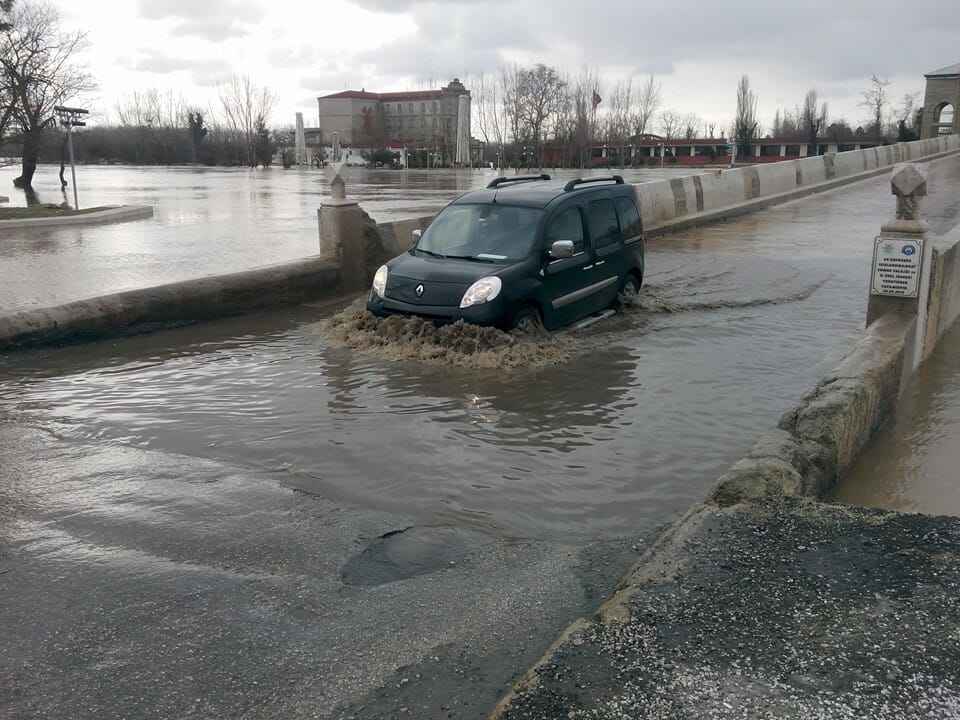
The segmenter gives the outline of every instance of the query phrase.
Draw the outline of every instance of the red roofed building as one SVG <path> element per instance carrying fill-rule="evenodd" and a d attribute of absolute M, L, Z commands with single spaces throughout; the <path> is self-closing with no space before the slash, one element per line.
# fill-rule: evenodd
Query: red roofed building
<path fill-rule="evenodd" d="M 467 104 L 465 137 L 469 138 L 469 92 L 456 77 L 443 89 L 383 93 L 349 90 L 318 97 L 318 115 L 322 145 L 332 145 L 332 133 L 337 132 L 340 143 L 347 146 L 376 147 L 401 147 L 430 149 L 444 164 L 453 163 L 458 137 L 458 118 L 464 115 L 460 112 L 461 96 Z"/>

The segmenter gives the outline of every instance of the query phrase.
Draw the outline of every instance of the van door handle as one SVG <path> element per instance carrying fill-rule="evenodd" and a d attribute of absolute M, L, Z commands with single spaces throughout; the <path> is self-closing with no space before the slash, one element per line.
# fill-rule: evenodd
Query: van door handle
<path fill-rule="evenodd" d="M 588 270 L 593 269 L 594 265 L 590 264 L 592 265 L 585 266 L 581 269 L 585 270 Z"/>
<path fill-rule="evenodd" d="M 604 264 L 605 264 L 605 260 L 601 260 L 601 261 L 596 262 L 595 266 L 599 267 L 600 266 Z"/>

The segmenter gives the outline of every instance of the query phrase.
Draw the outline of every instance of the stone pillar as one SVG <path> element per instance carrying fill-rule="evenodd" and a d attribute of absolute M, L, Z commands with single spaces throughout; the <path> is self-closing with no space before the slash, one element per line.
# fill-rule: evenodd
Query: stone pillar
<path fill-rule="evenodd" d="M 331 164 L 324 170 L 331 187 L 331 198 L 323 203 L 318 211 L 320 256 L 337 260 L 340 266 L 341 282 L 345 288 L 360 289 L 366 284 L 367 278 L 364 216 L 356 200 L 346 199 L 345 186 L 349 171 L 343 164 Z"/>
<path fill-rule="evenodd" d="M 915 345 L 912 366 L 917 367 L 922 362 L 930 283 L 933 243 L 927 236 L 928 225 L 921 215 L 921 202 L 927 191 L 927 172 L 925 167 L 909 164 L 901 164 L 894 167 L 891 183 L 892 192 L 897 198 L 896 217 L 881 225 L 881 234 L 875 239 L 874 256 L 871 272 L 871 288 L 868 303 L 866 324 L 870 326 L 878 317 L 891 313 L 916 315 Z"/>

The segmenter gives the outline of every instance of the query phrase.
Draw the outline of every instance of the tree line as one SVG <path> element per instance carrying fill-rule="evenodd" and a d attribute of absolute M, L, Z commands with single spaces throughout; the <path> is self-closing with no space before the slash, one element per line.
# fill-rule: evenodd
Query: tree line
<path fill-rule="evenodd" d="M 695 113 L 685 113 L 663 106 L 662 84 L 652 75 L 639 79 L 631 75 L 606 84 L 598 70 L 586 70 L 574 78 L 561 69 L 541 64 L 526 66 L 514 64 L 502 67 L 493 75 L 480 74 L 469 79 L 473 101 L 474 127 L 487 147 L 494 152 L 501 165 L 525 165 L 529 154 L 541 160 L 544 147 L 549 145 L 554 162 L 567 166 L 588 167 L 597 140 L 604 142 L 609 154 L 622 165 L 629 161 L 627 147 L 637 141 L 654 137 L 666 141 L 680 139 L 716 139 L 728 135 L 738 144 L 738 154 L 746 153 L 763 137 L 774 137 L 814 145 L 825 138 L 841 145 L 859 137 L 902 141 L 917 140 L 923 111 L 916 108 L 918 93 L 905 95 L 899 107 L 894 107 L 887 92 L 890 81 L 873 75 L 869 88 L 861 93 L 861 104 L 870 114 L 870 120 L 854 128 L 842 117 L 830 120 L 826 101 L 821 103 L 815 89 L 809 90 L 800 104 L 791 109 L 778 110 L 767 133 L 757 118 L 757 96 L 747 75 L 742 76 L 736 88 L 736 113 L 728 127 L 722 127 L 714 120 L 704 120 Z"/>
<path fill-rule="evenodd" d="M 601 139 L 621 165 L 628 161 L 626 146 L 652 136 L 666 140 L 723 137 L 727 132 L 746 152 L 764 133 L 757 117 L 757 97 L 745 74 L 736 87 L 736 115 L 728 127 L 664 106 L 662 84 L 652 75 L 605 82 L 598 70 L 586 69 L 576 76 L 563 69 L 539 63 L 531 65 L 509 64 L 492 73 L 470 77 L 474 130 L 497 165 L 539 165 L 549 144 L 552 163 L 575 167 L 591 166 L 596 141 Z M 139 164 L 269 165 L 278 149 L 285 158 L 291 155 L 292 129 L 271 130 L 267 123 L 278 101 L 276 94 L 245 76 L 234 76 L 220 82 L 213 105 L 192 104 L 172 91 L 136 90 L 121 99 L 113 110 L 117 118 L 87 129 L 77 138 L 76 151 L 79 160 Z M 22 146 L 22 173 L 14 181 L 19 187 L 30 187 L 38 160 L 62 160 L 65 134 L 56 125 L 54 107 L 83 98 L 96 88 L 96 82 L 77 58 L 88 47 L 85 32 L 61 32 L 57 10 L 45 0 L 0 0 L 0 149 L 9 140 Z M 920 121 L 915 94 L 905 96 L 899 108 L 893 108 L 887 93 L 888 81 L 874 76 L 860 103 L 870 112 L 871 121 L 854 129 L 842 118 L 830 121 L 826 105 L 812 89 L 794 109 L 778 110 L 768 135 L 812 143 L 825 135 L 839 142 L 864 134 L 898 140 L 915 139 Z M 373 138 L 371 149 L 386 153 L 386 137 Z"/>
<path fill-rule="evenodd" d="M 76 154 L 81 161 L 158 164 L 269 165 L 279 140 L 267 125 L 279 98 L 274 92 L 253 82 L 248 76 L 233 75 L 217 85 L 218 101 L 213 109 L 190 104 L 172 91 L 166 93 L 153 89 L 132 92 L 115 106 L 117 121 L 88 128 L 77 137 Z M 39 160 L 63 162 L 65 131 L 57 126 L 55 107 L 81 103 L 98 85 L 79 58 L 88 46 L 86 32 L 61 30 L 57 8 L 45 0 L 0 0 L 0 157 L 4 147 L 19 146 L 21 173 L 14 181 L 16 187 L 30 189 Z"/>

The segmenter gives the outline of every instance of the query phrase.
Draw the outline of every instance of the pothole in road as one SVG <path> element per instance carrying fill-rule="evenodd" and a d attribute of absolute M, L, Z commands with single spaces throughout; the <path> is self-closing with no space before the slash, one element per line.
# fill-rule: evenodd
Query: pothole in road
<path fill-rule="evenodd" d="M 402 530 L 388 533 L 371 541 L 367 548 L 349 560 L 341 570 L 341 581 L 348 586 L 376 586 L 434 572 L 451 566 L 462 560 L 474 545 L 462 532 L 450 527 L 415 526 Z"/>

